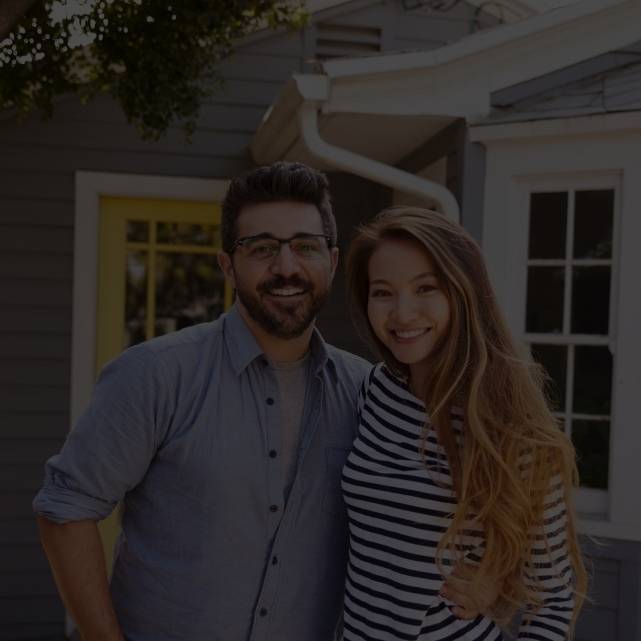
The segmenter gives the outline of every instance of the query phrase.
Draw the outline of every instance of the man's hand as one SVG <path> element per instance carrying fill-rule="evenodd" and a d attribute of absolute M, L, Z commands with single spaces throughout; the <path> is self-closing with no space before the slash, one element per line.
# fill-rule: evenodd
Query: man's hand
<path fill-rule="evenodd" d="M 440 593 L 442 597 L 457 604 L 451 610 L 454 615 L 461 619 L 470 620 L 474 619 L 480 614 L 486 614 L 498 598 L 500 591 L 500 586 L 497 581 L 485 579 L 474 593 L 472 587 L 472 580 L 476 571 L 476 565 L 464 563 L 458 563 L 452 573 L 443 584 Z"/>

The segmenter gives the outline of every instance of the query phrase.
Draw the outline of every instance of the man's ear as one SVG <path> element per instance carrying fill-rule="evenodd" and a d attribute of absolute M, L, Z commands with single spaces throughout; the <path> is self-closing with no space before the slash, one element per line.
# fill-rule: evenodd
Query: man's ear
<path fill-rule="evenodd" d="M 339 247 L 332 247 L 330 251 L 331 269 L 330 277 L 333 281 L 338 265 L 339 259 Z"/>
<path fill-rule="evenodd" d="M 224 252 L 217 253 L 217 261 L 220 268 L 229 284 L 235 289 L 235 276 L 233 268 L 232 259 L 230 255 Z"/>

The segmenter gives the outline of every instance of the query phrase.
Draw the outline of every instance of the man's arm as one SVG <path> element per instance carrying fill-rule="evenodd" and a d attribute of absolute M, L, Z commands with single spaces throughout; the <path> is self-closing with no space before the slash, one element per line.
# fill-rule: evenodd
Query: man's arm
<path fill-rule="evenodd" d="M 106 568 L 101 541 L 96 522 L 92 520 L 74 521 L 63 524 L 57 524 L 39 515 L 37 519 L 42 543 L 51 566 L 58 589 L 65 605 L 76 623 L 84 641 L 125 641 L 115 614 L 110 596 Z"/>

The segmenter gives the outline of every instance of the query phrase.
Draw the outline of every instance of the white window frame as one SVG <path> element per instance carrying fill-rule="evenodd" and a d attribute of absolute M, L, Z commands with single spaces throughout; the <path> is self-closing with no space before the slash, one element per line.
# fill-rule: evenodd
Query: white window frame
<path fill-rule="evenodd" d="M 509 325 L 518 338 L 523 332 L 525 311 L 529 193 L 535 185 L 537 190 L 546 186 L 554 190 L 575 185 L 597 188 L 618 183 L 615 199 L 615 217 L 617 227 L 613 241 L 619 244 L 613 267 L 614 275 L 611 300 L 615 307 L 611 314 L 611 330 L 615 343 L 616 361 L 613 378 L 609 487 L 606 506 L 599 504 L 603 497 L 594 497 L 589 489 L 581 488 L 575 496 L 580 512 L 579 529 L 585 534 L 641 542 L 641 505 L 637 488 L 641 487 L 641 430 L 639 414 L 641 351 L 641 297 L 639 291 L 641 220 L 641 165 L 638 161 L 641 144 L 641 120 L 621 114 L 609 114 L 604 116 L 479 126 L 471 127 L 471 141 L 484 143 L 487 151 L 483 230 L 483 248 L 492 280 Z"/>
<path fill-rule="evenodd" d="M 574 196 L 578 190 L 614 190 L 611 281 L 609 307 L 609 326 L 608 341 L 591 335 L 583 337 L 580 345 L 609 346 L 613 359 L 611 398 L 609 459 L 609 470 L 613 467 L 612 455 L 613 427 L 616 421 L 616 412 L 614 379 L 617 365 L 616 354 L 616 316 L 618 288 L 618 254 L 619 250 L 621 177 L 619 172 L 605 172 L 596 175 L 566 174 L 553 177 L 525 177 L 516 179 L 519 196 L 518 212 L 523 212 L 520 221 L 518 242 L 524 249 L 524 260 L 514 264 L 516 285 L 514 303 L 520 298 L 519 305 L 515 313 L 519 337 L 529 343 L 553 343 L 566 346 L 575 345 L 562 334 L 555 341 L 551 334 L 526 333 L 526 307 L 528 266 L 533 261 L 528 261 L 530 197 L 533 192 L 564 192 L 568 194 L 568 213 L 566 247 L 573 232 Z M 581 487 L 575 497 L 577 511 L 586 519 L 603 520 L 608 518 L 610 481 L 606 490 Z M 564 331 L 569 321 L 571 300 L 568 295 L 570 284 L 566 265 L 564 300 Z M 567 373 L 565 406 L 573 390 L 573 367 Z M 571 411 L 567 406 L 564 414 Z"/>

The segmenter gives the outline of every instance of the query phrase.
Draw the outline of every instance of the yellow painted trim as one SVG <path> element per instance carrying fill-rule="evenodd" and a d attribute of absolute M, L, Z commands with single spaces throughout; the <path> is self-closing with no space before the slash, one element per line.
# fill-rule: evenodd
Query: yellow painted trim
<path fill-rule="evenodd" d="M 124 322 L 125 318 L 127 251 L 144 251 L 147 255 L 147 305 L 146 336 L 151 339 L 155 332 L 155 255 L 158 250 L 165 252 L 184 252 L 215 255 L 223 249 L 218 246 L 156 244 L 156 222 L 167 222 L 186 224 L 204 224 L 219 225 L 221 217 L 220 204 L 216 202 L 102 197 L 100 201 L 98 290 L 96 340 L 96 375 L 105 364 L 120 354 L 124 346 Z M 111 568 L 113 561 L 113 547 L 120 528 L 120 507 L 110 517 L 99 524 L 107 566 Z M 149 222 L 149 243 L 127 242 L 126 233 L 128 220 Z M 232 304 L 233 291 L 225 280 L 225 310 Z"/>

